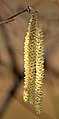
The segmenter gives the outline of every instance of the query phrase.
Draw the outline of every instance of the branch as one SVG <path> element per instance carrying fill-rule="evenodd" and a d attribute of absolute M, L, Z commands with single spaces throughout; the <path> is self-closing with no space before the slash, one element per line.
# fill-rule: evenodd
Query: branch
<path fill-rule="evenodd" d="M 14 21 L 16 17 L 25 12 L 30 12 L 28 13 L 32 12 L 31 13 L 35 12 L 40 13 L 32 8 L 32 7 L 29 6 L 24 9 L 20 11 L 19 11 L 13 15 L 12 15 L 6 19 L 2 21 L 0 21 L 0 25 Z M 52 19 L 52 21 L 59 21 L 59 19 Z M 40 16 L 41 17 L 43 18 L 44 17 Z M 46 20 L 47 20 L 48 19 L 46 19 Z M 44 19 L 45 19 L 45 18 L 44 18 Z"/>
<path fill-rule="evenodd" d="M 28 6 L 28 7 L 18 12 L 4 20 L 0 22 L 0 25 L 10 22 L 14 21 L 16 17 L 25 12 L 33 12 L 35 10 L 33 8 Z M 37 12 L 37 11 L 36 10 L 36 12 Z"/>

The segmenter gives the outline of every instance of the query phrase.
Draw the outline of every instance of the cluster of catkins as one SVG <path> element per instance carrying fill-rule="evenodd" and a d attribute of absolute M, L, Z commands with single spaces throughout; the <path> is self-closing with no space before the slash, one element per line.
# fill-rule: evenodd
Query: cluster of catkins
<path fill-rule="evenodd" d="M 30 102 L 28 103 L 34 104 L 36 111 L 37 114 L 40 114 L 42 109 L 42 104 L 43 90 L 43 86 L 44 70 L 44 57 L 43 59 L 44 51 L 44 46 L 43 35 L 39 26 L 38 26 L 36 13 L 33 13 L 31 16 L 30 22 L 28 27 L 28 31 L 25 38 L 24 47 L 24 71 L 25 75 L 24 80 L 24 87 L 23 98 L 25 102 Z"/>

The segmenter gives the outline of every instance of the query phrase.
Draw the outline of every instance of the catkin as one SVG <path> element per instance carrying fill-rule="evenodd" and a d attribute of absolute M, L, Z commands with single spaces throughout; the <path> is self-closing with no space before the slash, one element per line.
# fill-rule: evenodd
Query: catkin
<path fill-rule="evenodd" d="M 24 63 L 25 77 L 24 93 L 24 97 L 23 95 L 24 101 L 29 102 L 33 104 L 34 102 L 34 96 L 35 86 L 35 82 L 36 72 L 35 74 L 36 70 L 36 49 L 35 51 L 36 47 L 36 15 L 34 14 L 32 14 L 32 17 L 31 17 L 29 25 L 27 34 L 25 38 L 24 49 Z"/>
<path fill-rule="evenodd" d="M 44 52 L 44 46 L 43 48 L 44 44 L 43 39 L 43 35 L 39 27 L 37 27 L 36 36 L 36 74 L 35 87 L 35 107 L 37 114 L 40 114 L 42 109 L 42 104 L 43 90 L 43 85 L 44 71 L 44 60 L 43 56 Z"/>
<path fill-rule="evenodd" d="M 44 49 L 43 36 L 41 31 L 39 27 L 38 26 L 37 20 L 36 13 L 33 13 L 31 17 L 30 22 L 28 27 L 28 31 L 25 38 L 24 47 L 24 71 L 25 75 L 24 80 L 24 87 L 23 98 L 25 102 L 29 102 L 35 105 L 36 113 L 39 114 L 40 114 L 42 109 L 42 105 L 43 89 L 43 85 L 44 69 L 44 57 L 43 59 Z"/>

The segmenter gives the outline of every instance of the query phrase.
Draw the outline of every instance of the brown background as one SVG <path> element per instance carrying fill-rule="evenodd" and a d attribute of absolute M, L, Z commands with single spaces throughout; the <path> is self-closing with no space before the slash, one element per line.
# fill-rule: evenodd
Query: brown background
<path fill-rule="evenodd" d="M 24 103 L 22 98 L 23 88 L 23 77 L 16 90 L 15 93 L 10 95 L 11 99 L 7 101 L 9 103 L 4 106 L 4 101 L 5 103 L 8 97 L 9 97 L 9 93 L 10 91 L 13 87 L 15 83 L 18 79 L 18 73 L 19 71 L 21 75 L 22 74 L 24 70 L 23 65 L 23 52 L 24 42 L 24 38 L 26 34 L 28 23 L 30 18 L 30 14 L 28 13 L 21 14 L 21 15 L 17 17 L 15 21 L 4 25 L 0 25 L 0 110 L 2 110 L 0 114 L 0 118 L 5 119 L 31 119 L 29 118 L 34 119 L 59 119 L 59 6 L 58 1 L 40 0 L 34 0 L 36 1 L 30 0 L 16 0 L 0 0 L 0 21 L 7 18 L 7 17 L 24 8 L 29 5 L 29 6 L 33 6 L 39 13 L 38 18 L 39 24 L 44 33 L 44 40 L 45 56 L 44 54 L 45 62 L 45 69 L 44 86 L 43 103 L 42 110 L 43 110 L 40 116 L 37 116 L 35 112 L 34 108 L 32 105 L 26 104 Z M 12 72 L 14 67 L 16 71 Z M 4 112 L 3 110 L 4 108 Z"/>

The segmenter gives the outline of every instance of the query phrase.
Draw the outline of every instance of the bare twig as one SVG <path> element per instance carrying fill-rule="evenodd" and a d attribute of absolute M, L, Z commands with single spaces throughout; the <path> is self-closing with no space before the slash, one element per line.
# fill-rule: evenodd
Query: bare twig
<path fill-rule="evenodd" d="M 0 25 L 10 22 L 14 21 L 17 16 L 25 12 L 31 12 L 32 11 L 33 13 L 34 9 L 33 8 L 28 6 L 29 7 L 27 7 L 24 9 L 18 12 L 13 15 L 12 15 L 6 19 L 0 22 Z"/>
<path fill-rule="evenodd" d="M 6 19 L 2 21 L 0 21 L 0 25 L 14 21 L 16 17 L 25 12 L 35 12 L 39 13 L 39 12 L 34 10 L 32 7 L 29 6 L 24 9 L 20 11 L 19 11 L 16 13 L 12 15 Z M 59 23 L 59 19 L 51 19 L 51 21 L 58 21 Z M 44 18 L 42 19 L 48 20 L 48 18 L 42 17 L 40 14 L 39 17 Z"/>

